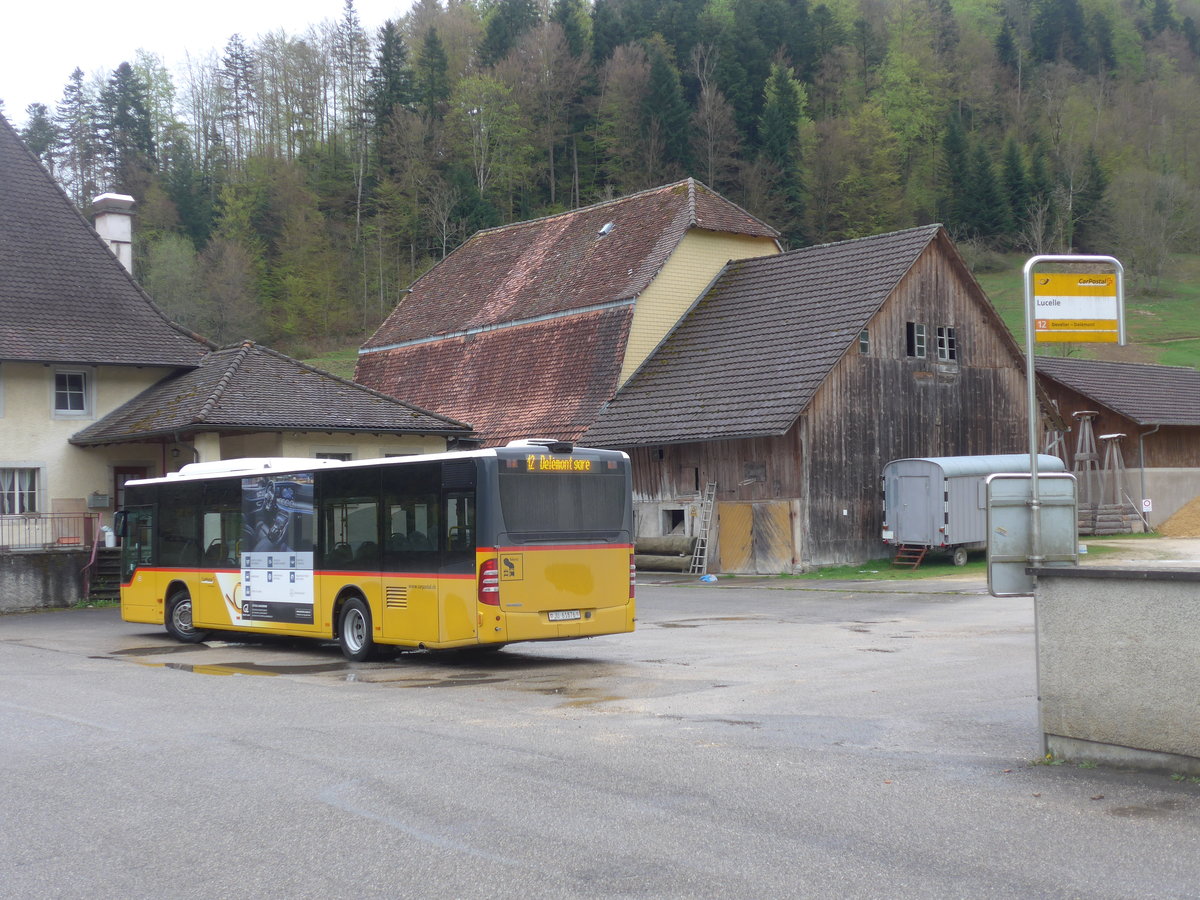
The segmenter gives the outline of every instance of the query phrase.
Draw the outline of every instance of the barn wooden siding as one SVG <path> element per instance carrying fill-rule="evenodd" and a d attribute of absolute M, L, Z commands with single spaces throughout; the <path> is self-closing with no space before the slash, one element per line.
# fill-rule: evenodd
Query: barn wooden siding
<path fill-rule="evenodd" d="M 796 570 L 801 564 L 798 554 L 803 541 L 798 529 L 803 517 L 796 512 L 802 504 L 802 452 L 796 427 L 781 436 L 702 442 L 629 450 L 632 465 L 634 502 L 639 518 L 638 535 L 658 535 L 664 508 L 684 508 L 689 515 L 697 511 L 702 491 L 709 481 L 718 485 L 709 559 L 710 571 L 756 572 L 756 567 L 727 566 L 721 555 L 719 514 L 733 503 L 756 504 L 782 500 L 790 503 L 788 553 L 779 551 L 781 515 L 774 509 L 768 519 L 759 514 L 760 527 L 770 523 L 771 553 L 762 553 L 762 565 L 771 567 L 765 575 Z M 751 552 L 755 541 L 767 540 L 767 528 L 758 527 L 743 537 Z M 755 522 L 754 510 L 745 510 L 747 524 Z M 688 533 L 694 533 L 694 522 L 687 522 Z"/>
<path fill-rule="evenodd" d="M 864 560 L 883 556 L 881 478 L 884 464 L 897 458 L 1026 452 L 1027 417 L 1023 358 L 999 318 L 977 290 L 947 241 L 934 241 L 869 322 L 870 351 L 860 354 L 857 333 L 844 335 L 848 351 L 833 368 L 796 424 L 781 436 L 703 442 L 631 450 L 635 498 L 643 516 L 660 514 L 663 506 L 695 504 L 706 481 L 718 482 L 717 503 L 790 501 L 794 570 Z M 756 542 L 770 541 L 773 548 L 748 570 L 778 566 L 776 509 L 759 508 L 757 518 L 770 525 L 725 544 L 754 555 Z M 935 331 L 940 324 L 955 327 L 959 359 L 953 363 L 938 363 Z M 928 353 L 924 360 L 906 356 L 906 325 L 909 320 L 927 325 Z M 729 571 L 718 556 L 713 562 L 712 571 Z M 753 514 L 739 515 L 736 521 L 755 522 Z"/>
<path fill-rule="evenodd" d="M 953 255 L 940 251 L 937 241 L 920 258 L 868 324 L 870 352 L 860 355 L 856 342 L 824 381 L 803 418 L 804 442 L 808 449 L 805 481 L 810 487 L 804 531 L 806 566 L 859 561 L 881 555 L 880 533 L 882 524 L 881 477 L 883 466 L 894 458 L 1011 453 L 1025 450 L 1027 417 L 1023 363 L 994 310 L 971 297 L 972 283 Z M 926 359 L 907 357 L 906 328 L 909 321 L 926 324 L 929 344 Z M 956 330 L 958 361 L 938 363 L 935 329 L 949 325 Z"/>
<path fill-rule="evenodd" d="M 717 501 L 739 500 L 744 501 L 792 498 L 802 495 L 800 463 L 801 452 L 795 429 L 791 429 L 786 435 L 738 440 L 722 440 L 647 448 L 636 448 L 630 451 L 633 468 L 633 489 L 635 501 L 681 500 L 698 498 L 707 482 L 714 481 L 718 484 Z"/>
<path fill-rule="evenodd" d="M 1092 422 L 1101 464 L 1103 460 L 1104 446 L 1098 439 L 1101 434 L 1123 433 L 1128 436 L 1120 442 L 1124 462 L 1127 469 L 1140 467 L 1138 434 L 1148 434 L 1144 441 L 1145 463 L 1146 468 L 1189 468 L 1200 467 L 1200 426 L 1164 426 L 1151 435 L 1155 427 L 1136 424 L 1131 420 L 1105 407 L 1052 379 L 1042 378 L 1040 382 L 1052 402 L 1056 403 L 1062 417 L 1073 430 L 1064 436 L 1068 465 L 1073 466 L 1077 435 L 1077 420 L 1071 417 L 1075 411 L 1090 410 L 1100 413 Z"/>

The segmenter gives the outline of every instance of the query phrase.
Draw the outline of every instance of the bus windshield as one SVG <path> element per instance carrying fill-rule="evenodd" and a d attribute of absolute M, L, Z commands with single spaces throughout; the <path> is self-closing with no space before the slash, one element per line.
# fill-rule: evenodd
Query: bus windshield
<path fill-rule="evenodd" d="M 500 504 L 506 528 L 510 536 L 530 540 L 561 539 L 565 533 L 581 539 L 614 540 L 622 533 L 626 514 L 626 494 L 622 489 L 623 471 L 600 473 L 559 472 L 551 474 L 536 474 L 525 471 L 502 471 L 499 477 Z"/>

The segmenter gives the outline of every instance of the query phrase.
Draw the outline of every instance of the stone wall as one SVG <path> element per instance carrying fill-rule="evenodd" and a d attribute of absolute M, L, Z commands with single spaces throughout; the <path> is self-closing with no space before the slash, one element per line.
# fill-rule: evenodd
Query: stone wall
<path fill-rule="evenodd" d="M 91 555 L 87 551 L 53 551 L 0 553 L 0 613 L 27 611 L 40 608 L 69 607 L 78 602 L 83 594 L 82 572 Z"/>

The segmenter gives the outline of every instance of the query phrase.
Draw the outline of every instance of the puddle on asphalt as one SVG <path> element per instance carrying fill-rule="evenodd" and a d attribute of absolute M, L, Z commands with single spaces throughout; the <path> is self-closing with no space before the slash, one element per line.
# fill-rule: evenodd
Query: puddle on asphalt
<path fill-rule="evenodd" d="M 588 707 L 625 698 L 607 694 L 599 695 L 589 688 L 545 687 L 547 678 L 562 677 L 567 671 L 593 665 L 594 661 L 575 658 L 553 658 L 516 653 L 488 654 L 486 664 L 480 664 L 477 658 L 450 651 L 407 651 L 369 663 L 353 663 L 340 658 L 327 662 L 288 664 L 269 664 L 246 661 L 191 663 L 149 660 L 144 657 L 213 649 L 203 644 L 132 647 L 91 658 L 130 662 L 140 666 L 169 669 L 211 676 L 237 676 L 323 675 L 347 682 L 398 688 L 451 688 L 481 685 L 504 685 L 551 695 L 562 695 L 567 702 L 561 706 Z M 230 644 L 215 649 L 227 649 L 238 645 Z"/>
<path fill-rule="evenodd" d="M 268 676 L 310 674 L 318 674 L 348 670 L 348 664 L 342 663 L 306 664 L 298 665 L 266 665 L 250 662 L 238 662 L 219 664 L 192 664 L 169 662 L 156 663 L 133 660 L 136 664 L 151 667 L 158 667 L 207 675 L 227 676 L 232 675 L 245 675 Z"/>
<path fill-rule="evenodd" d="M 201 651 L 211 649 L 203 644 L 185 644 L 181 645 L 168 645 L 132 648 L 121 650 L 113 651 L 112 656 L 138 656 L 159 655 L 172 653 Z"/>
<path fill-rule="evenodd" d="M 1171 813 L 1186 808 L 1184 801 L 1171 799 L 1152 804 L 1119 807 L 1109 810 L 1109 814 L 1116 817 L 1139 818 L 1154 818 L 1167 816 Z"/>
<path fill-rule="evenodd" d="M 532 692 L 552 697 L 561 697 L 565 700 L 557 706 L 561 709 L 588 709 L 604 703 L 626 701 L 627 697 L 611 694 L 600 693 L 599 689 L 584 687 L 564 685 L 527 687 Z"/>

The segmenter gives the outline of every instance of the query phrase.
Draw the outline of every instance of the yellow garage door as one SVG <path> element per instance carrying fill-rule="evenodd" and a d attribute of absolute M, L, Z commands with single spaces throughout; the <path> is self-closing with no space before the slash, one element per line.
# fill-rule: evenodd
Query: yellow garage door
<path fill-rule="evenodd" d="M 727 573 L 742 574 L 753 573 L 751 545 L 752 503 L 720 502 L 718 506 L 718 542 L 720 571 Z"/>
<path fill-rule="evenodd" d="M 770 501 L 766 502 L 723 502 L 718 504 L 718 541 L 720 571 L 733 574 L 778 574 L 791 572 L 794 553 L 791 522 L 790 505 L 787 501 Z"/>

